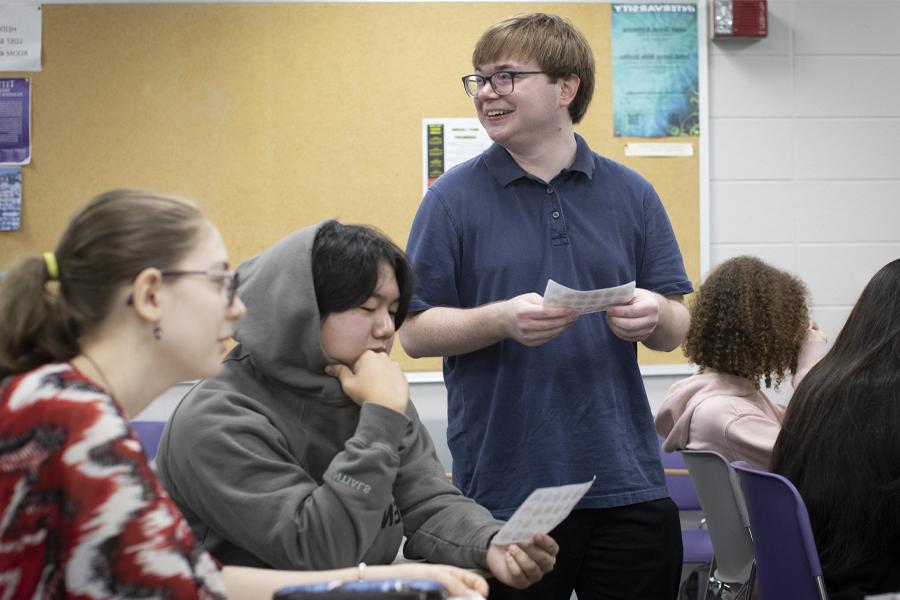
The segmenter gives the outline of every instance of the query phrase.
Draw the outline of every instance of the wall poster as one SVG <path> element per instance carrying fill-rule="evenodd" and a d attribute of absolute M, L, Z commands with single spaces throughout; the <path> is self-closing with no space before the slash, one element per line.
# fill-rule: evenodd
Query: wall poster
<path fill-rule="evenodd" d="M 612 4 L 612 51 L 614 135 L 618 137 L 642 137 L 699 136 L 699 81 L 697 4 Z"/>

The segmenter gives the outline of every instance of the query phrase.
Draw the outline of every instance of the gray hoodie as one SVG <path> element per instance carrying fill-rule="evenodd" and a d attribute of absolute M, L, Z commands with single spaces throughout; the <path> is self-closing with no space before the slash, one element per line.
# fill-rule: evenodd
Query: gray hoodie
<path fill-rule="evenodd" d="M 483 569 L 488 542 L 501 525 L 488 511 L 463 495 L 447 481 L 432 442 L 410 401 L 405 415 L 368 402 L 361 408 L 343 393 L 337 380 L 322 372 L 327 363 L 320 341 L 320 324 L 311 271 L 311 249 L 317 226 L 295 232 L 240 266 L 240 296 L 248 308 L 247 316 L 236 324 L 235 337 L 239 343 L 226 358 L 220 374 L 195 386 L 177 407 L 162 438 L 157 459 L 160 478 L 204 546 L 223 563 L 289 569 L 323 569 L 345 567 L 359 563 L 386 564 L 395 559 L 403 535 L 407 536 L 405 556 Z"/>

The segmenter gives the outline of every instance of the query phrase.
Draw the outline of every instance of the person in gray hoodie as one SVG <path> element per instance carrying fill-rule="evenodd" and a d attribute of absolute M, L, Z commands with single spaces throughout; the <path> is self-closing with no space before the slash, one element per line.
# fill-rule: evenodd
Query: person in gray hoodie
<path fill-rule="evenodd" d="M 237 345 L 228 355 L 219 374 L 196 385 L 176 408 L 162 437 L 157 460 L 160 478 L 204 546 L 223 564 L 299 569 L 321 569 L 392 562 L 405 535 L 405 557 L 487 570 L 507 585 L 526 588 L 552 569 L 558 547 L 549 535 L 537 534 L 531 544 L 502 546 L 489 543 L 502 524 L 448 482 L 431 440 L 408 397 L 408 385 L 399 366 L 388 358 L 396 329 L 403 323 L 412 290 L 412 274 L 403 252 L 375 230 L 331 221 L 293 233 L 238 268 L 240 297 L 248 307 L 248 315 L 234 327 Z"/>

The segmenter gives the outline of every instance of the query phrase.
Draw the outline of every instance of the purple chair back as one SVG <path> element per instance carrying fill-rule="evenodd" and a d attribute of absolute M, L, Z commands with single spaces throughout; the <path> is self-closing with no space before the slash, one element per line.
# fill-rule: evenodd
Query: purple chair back
<path fill-rule="evenodd" d="M 739 476 L 748 511 L 756 559 L 756 580 L 760 600 L 790 599 L 795 600 L 827 600 L 822 571 L 806 507 L 801 497 L 792 483 L 784 477 L 773 473 L 751 469 L 743 460 L 732 463 Z"/>
<path fill-rule="evenodd" d="M 166 421 L 131 421 L 131 425 L 135 433 L 138 437 L 142 445 L 148 460 L 153 460 L 156 456 L 161 437 L 166 424 Z"/>

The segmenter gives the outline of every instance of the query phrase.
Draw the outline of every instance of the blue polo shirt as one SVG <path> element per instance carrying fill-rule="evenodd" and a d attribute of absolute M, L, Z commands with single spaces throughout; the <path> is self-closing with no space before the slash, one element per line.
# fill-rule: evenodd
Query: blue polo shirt
<path fill-rule="evenodd" d="M 417 278 L 410 313 L 420 312 L 436 306 L 469 308 L 531 292 L 543 294 L 548 278 L 578 290 L 612 287 L 635 280 L 638 286 L 667 296 L 692 292 L 668 217 L 653 187 L 636 172 L 592 152 L 585 141 L 578 135 L 575 163 L 547 183 L 525 172 L 499 144 L 442 175 L 426 194 L 415 217 L 407 248 Z M 604 312 L 581 316 L 573 326 L 551 342 L 531 349 L 509 338 L 479 351 L 443 359 L 448 396 L 448 442 L 453 458 L 454 482 L 468 495 L 491 510 L 497 518 L 508 518 L 534 488 L 586 481 L 596 474 L 597 480 L 578 508 L 616 507 L 668 496 L 660 463 L 658 441 L 636 358 L 636 345 L 615 337 L 607 326 Z"/>

